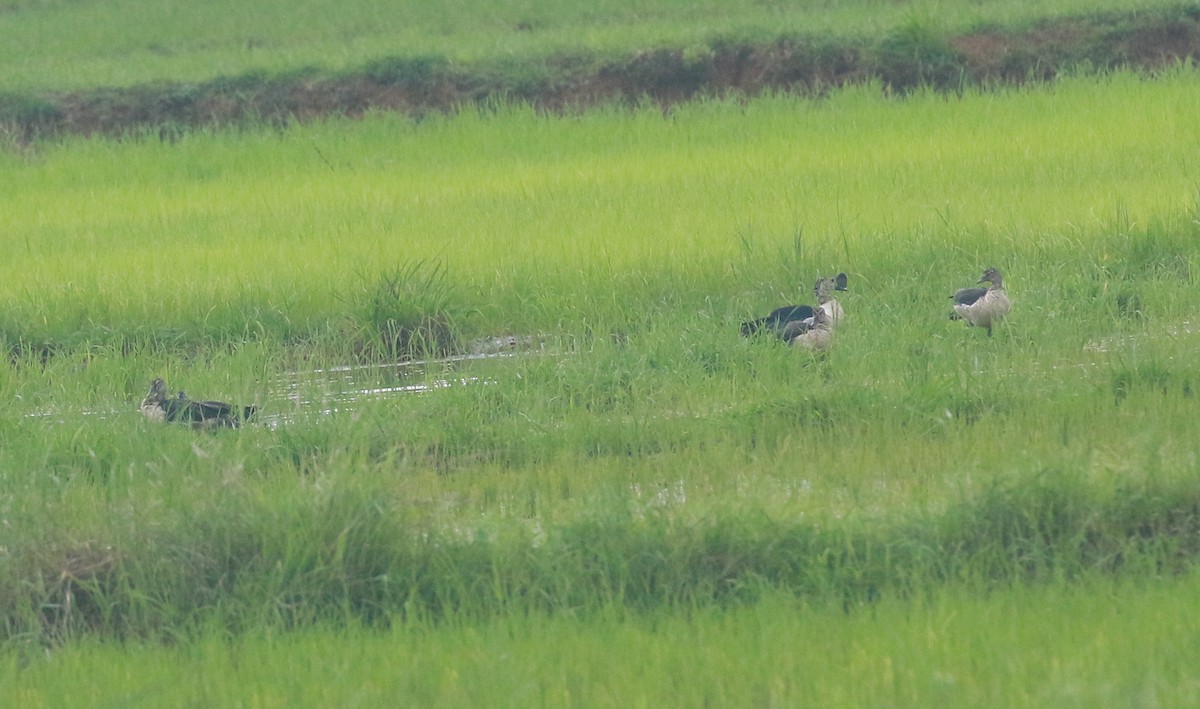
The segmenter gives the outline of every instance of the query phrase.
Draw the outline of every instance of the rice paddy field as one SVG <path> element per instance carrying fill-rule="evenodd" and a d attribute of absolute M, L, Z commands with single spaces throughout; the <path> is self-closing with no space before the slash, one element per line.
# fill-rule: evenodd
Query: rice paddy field
<path fill-rule="evenodd" d="M 1200 256 L 1200 74 L 1186 64 L 1157 72 L 1079 73 L 1028 86 L 892 95 L 871 83 L 809 98 L 780 94 L 549 114 L 504 102 L 416 120 L 392 114 L 126 139 L 64 137 L 0 151 L 0 455 L 0 704 L 7 706 L 570 706 L 1193 706 L 1200 698 L 1200 489 L 1196 277 Z M 76 79 L 54 73 L 55 62 L 87 46 L 30 54 L 24 87 L 191 78 L 219 54 L 241 72 L 263 57 L 218 23 L 158 69 L 128 61 L 128 77 L 83 54 Z M 596 5 L 588 12 L 526 5 L 470 14 L 485 25 L 521 22 L 614 43 L 632 25 L 658 40 L 699 32 L 698 19 L 724 13 Z M 850 279 L 832 349 L 823 358 L 739 333 L 741 323 L 787 303 L 811 303 L 813 281 L 843 271 Z M 258 406 L 250 425 L 212 432 L 147 421 L 137 409 L 155 376 L 193 396 Z M 267 62 L 342 61 L 325 40 L 348 36 L 345 62 L 375 53 L 386 35 L 299 21 Z M 949 318 L 953 291 L 974 284 L 986 266 L 1001 269 L 1014 308 L 992 335 Z M 886 23 L 899 6 L 861 2 L 802 11 L 756 5 L 737 17 L 860 27 L 842 12 Z M 88 22 L 91 4 L 15 3 L 0 24 Z M 945 13 L 945 23 L 1021 22 L 1028 4 L 1004 3 Z M 438 51 L 490 52 L 486 27 L 454 24 Z M 324 27 L 310 45 L 300 25 Z"/>

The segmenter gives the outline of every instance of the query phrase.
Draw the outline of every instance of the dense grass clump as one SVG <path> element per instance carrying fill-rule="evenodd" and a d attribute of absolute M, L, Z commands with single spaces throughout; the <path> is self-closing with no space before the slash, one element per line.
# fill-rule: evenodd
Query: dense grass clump
<path fill-rule="evenodd" d="M 461 347 L 455 336 L 455 324 L 464 317 L 466 309 L 440 265 L 416 262 L 380 275 L 374 284 L 364 284 L 360 292 L 355 293 L 352 314 L 359 329 L 352 338 L 387 359 L 445 355 L 457 352 Z"/>

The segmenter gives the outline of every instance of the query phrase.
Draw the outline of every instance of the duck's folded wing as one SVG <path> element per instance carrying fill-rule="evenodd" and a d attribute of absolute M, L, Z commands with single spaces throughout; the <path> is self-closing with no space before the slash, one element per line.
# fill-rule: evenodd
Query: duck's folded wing
<path fill-rule="evenodd" d="M 199 422 L 221 418 L 227 418 L 233 415 L 234 408 L 227 403 L 214 401 L 196 401 L 180 398 L 167 400 L 163 405 L 167 421 L 192 422 Z"/>
<path fill-rule="evenodd" d="M 741 328 L 742 335 L 748 336 L 764 328 L 778 335 L 782 335 L 783 329 L 790 322 L 812 318 L 814 312 L 812 307 L 807 305 L 788 305 L 777 308 L 765 317 L 742 323 Z"/>
<path fill-rule="evenodd" d="M 213 418 L 228 417 L 234 415 L 235 411 L 235 407 L 228 403 L 216 401 L 192 401 L 191 404 L 194 411 L 198 411 L 203 418 Z"/>
<path fill-rule="evenodd" d="M 785 324 L 797 320 L 801 320 L 813 317 L 813 307 L 806 305 L 790 305 L 778 308 L 773 311 L 767 316 L 767 320 L 772 324 Z"/>
<path fill-rule="evenodd" d="M 984 296 L 987 292 L 986 288 L 977 288 L 967 288 L 958 290 L 952 297 L 955 305 L 970 305 L 974 303 Z"/>

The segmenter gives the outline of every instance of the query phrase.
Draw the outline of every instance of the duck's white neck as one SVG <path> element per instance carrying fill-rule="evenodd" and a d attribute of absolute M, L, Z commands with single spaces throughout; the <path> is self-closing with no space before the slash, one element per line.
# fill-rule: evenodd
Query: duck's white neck
<path fill-rule="evenodd" d="M 836 323 L 843 316 L 844 312 L 838 301 L 833 298 L 826 298 L 820 303 L 820 307 L 826 314 L 831 323 Z"/>

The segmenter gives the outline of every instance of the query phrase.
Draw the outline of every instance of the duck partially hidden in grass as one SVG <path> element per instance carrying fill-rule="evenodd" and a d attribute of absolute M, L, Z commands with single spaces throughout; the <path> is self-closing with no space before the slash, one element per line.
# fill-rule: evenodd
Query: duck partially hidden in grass
<path fill-rule="evenodd" d="M 832 277 L 819 278 L 814 285 L 814 294 L 818 302 L 817 308 L 807 305 L 791 305 L 778 308 L 765 317 L 742 323 L 740 332 L 744 336 L 750 336 L 762 332 L 769 332 L 786 341 L 790 341 L 803 331 L 796 328 L 811 328 L 814 323 L 814 314 L 816 310 L 824 310 L 829 317 L 831 327 L 841 319 L 844 313 L 842 307 L 834 297 L 834 291 L 847 291 L 847 276 L 844 272 Z M 792 325 L 800 322 L 804 325 Z"/>
<path fill-rule="evenodd" d="M 817 308 L 811 319 L 811 323 L 804 321 L 795 321 L 787 325 L 784 330 L 784 336 L 791 346 L 818 352 L 827 352 L 832 343 L 834 319 L 825 308 Z"/>
<path fill-rule="evenodd" d="M 1011 308 L 1011 303 L 1004 289 L 1002 277 L 996 268 L 988 268 L 977 283 L 989 283 L 988 288 L 976 287 L 960 289 L 951 298 L 953 302 L 953 312 L 950 318 L 967 320 L 968 325 L 985 328 L 989 337 L 993 334 L 993 326 L 1007 315 Z"/>
<path fill-rule="evenodd" d="M 197 401 L 189 399 L 182 390 L 173 398 L 168 396 L 166 384 L 162 378 L 156 378 L 152 383 L 148 394 L 142 401 L 140 411 L 150 421 L 185 423 L 196 429 L 227 428 L 237 428 L 251 417 L 258 409 L 254 406 L 235 406 L 224 402 L 214 401 Z"/>

